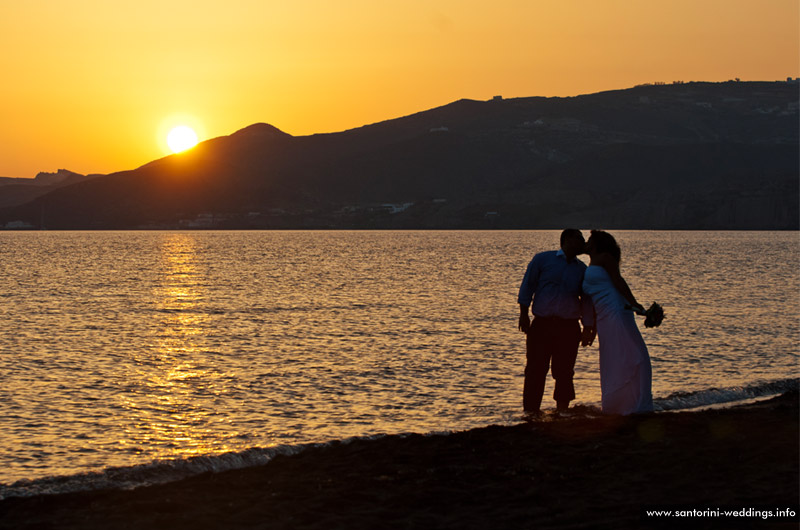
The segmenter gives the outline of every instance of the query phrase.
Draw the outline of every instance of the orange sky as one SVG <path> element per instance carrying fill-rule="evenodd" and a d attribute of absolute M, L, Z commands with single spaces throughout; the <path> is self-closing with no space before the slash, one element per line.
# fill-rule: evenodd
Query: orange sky
<path fill-rule="evenodd" d="M 338 131 L 413 113 L 464 98 L 578 95 L 657 81 L 781 80 L 800 76 L 800 11 L 797 0 L 522 0 L 406 0 L 400 3 L 377 0 L 298 0 L 291 2 L 268 0 L 39 0 L 28 2 L 1 1 L 0 10 L 0 176 L 32 177 L 38 172 L 65 168 L 82 173 L 104 173 L 134 168 L 166 154 L 165 136 L 169 126 L 183 122 L 193 126 L 203 139 L 226 135 L 255 122 L 267 122 L 293 135 Z"/>

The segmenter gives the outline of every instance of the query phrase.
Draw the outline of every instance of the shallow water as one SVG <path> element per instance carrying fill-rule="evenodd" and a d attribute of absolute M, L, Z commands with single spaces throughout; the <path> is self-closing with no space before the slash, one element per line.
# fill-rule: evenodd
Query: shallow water
<path fill-rule="evenodd" d="M 531 254 L 557 246 L 558 231 L 457 232 L 36 232 L 0 233 L 0 319 L 0 483 L 177 459 L 383 433 L 447 431 L 520 420 L 524 338 L 516 329 L 516 292 Z M 642 329 L 652 357 L 656 405 L 670 409 L 740 398 L 798 376 L 798 310 L 800 239 L 797 232 L 666 232 L 614 231 L 623 249 L 622 270 L 641 303 L 661 302 L 668 317 L 659 329 Z M 600 402 L 597 345 L 581 351 L 576 368 L 577 403 L 592 406 Z"/>

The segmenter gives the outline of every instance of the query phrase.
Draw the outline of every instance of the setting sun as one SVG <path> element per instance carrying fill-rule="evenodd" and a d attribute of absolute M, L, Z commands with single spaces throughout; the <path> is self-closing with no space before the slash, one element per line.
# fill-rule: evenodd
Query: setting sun
<path fill-rule="evenodd" d="M 167 143 L 170 149 L 175 153 L 179 153 L 195 146 L 199 140 L 193 128 L 183 125 L 172 128 L 167 137 Z"/>

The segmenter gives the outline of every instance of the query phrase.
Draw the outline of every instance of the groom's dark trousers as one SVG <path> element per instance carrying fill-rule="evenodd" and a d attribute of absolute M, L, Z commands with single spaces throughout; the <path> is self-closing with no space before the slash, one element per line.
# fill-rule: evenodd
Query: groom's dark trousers
<path fill-rule="evenodd" d="M 523 393 L 523 406 L 526 411 L 538 411 L 541 405 L 548 371 L 552 369 L 552 375 L 555 380 L 554 398 L 557 403 L 568 402 L 576 399 L 573 382 L 574 369 L 581 337 L 581 328 L 577 320 L 554 317 L 535 317 L 528 330 L 526 340 L 527 360 Z"/>

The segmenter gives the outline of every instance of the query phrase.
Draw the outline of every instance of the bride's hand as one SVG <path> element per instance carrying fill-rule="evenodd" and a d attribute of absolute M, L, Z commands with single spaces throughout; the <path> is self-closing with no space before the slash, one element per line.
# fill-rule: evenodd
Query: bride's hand
<path fill-rule="evenodd" d="M 634 311 L 637 314 L 641 315 L 645 315 L 646 311 L 642 305 L 637 303 L 629 303 L 625 305 L 625 309 Z"/>

